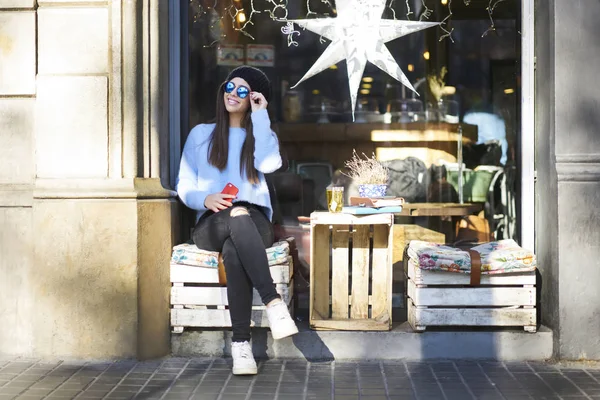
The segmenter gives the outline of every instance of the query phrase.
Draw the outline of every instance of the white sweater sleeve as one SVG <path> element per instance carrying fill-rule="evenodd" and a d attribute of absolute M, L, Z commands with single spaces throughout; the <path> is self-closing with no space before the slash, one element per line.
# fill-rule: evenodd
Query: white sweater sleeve
<path fill-rule="evenodd" d="M 190 208 L 199 211 L 206 211 L 204 203 L 207 196 L 209 187 L 208 183 L 198 178 L 198 169 L 202 170 L 204 166 L 201 164 L 208 164 L 206 158 L 208 157 L 198 157 L 199 147 L 197 140 L 197 136 L 202 136 L 204 132 L 200 131 L 204 128 L 200 125 L 192 129 L 186 141 L 181 159 L 179 172 L 177 180 L 176 190 L 180 198 L 185 205 Z"/>
<path fill-rule="evenodd" d="M 270 121 L 267 110 L 263 109 L 252 113 L 251 117 L 253 125 L 253 134 L 255 139 L 254 162 L 255 168 L 262 173 L 270 173 L 279 169 L 282 165 L 282 161 L 279 148 L 279 143 L 276 134 L 270 129 Z"/>

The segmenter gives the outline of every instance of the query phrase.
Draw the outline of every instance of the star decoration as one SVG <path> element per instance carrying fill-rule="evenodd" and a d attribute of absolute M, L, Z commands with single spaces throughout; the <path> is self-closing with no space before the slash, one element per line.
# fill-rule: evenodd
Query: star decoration
<path fill-rule="evenodd" d="M 309 70 L 294 87 L 298 86 L 302 82 L 346 58 L 353 119 L 359 87 L 367 61 L 372 63 L 416 93 L 414 88 L 395 60 L 385 44 L 392 40 L 440 24 L 435 22 L 405 21 L 397 20 L 381 19 L 386 5 L 386 0 L 337 0 L 337 17 L 300 20 L 292 20 L 291 22 L 331 40 L 330 44 Z"/>

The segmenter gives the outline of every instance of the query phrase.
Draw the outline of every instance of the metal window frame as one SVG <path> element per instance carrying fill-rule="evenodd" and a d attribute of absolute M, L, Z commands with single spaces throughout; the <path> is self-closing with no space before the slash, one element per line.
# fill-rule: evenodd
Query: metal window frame
<path fill-rule="evenodd" d="M 534 0 L 521 0 L 521 80 L 522 84 L 521 93 L 521 123 L 520 170 L 520 200 L 521 206 L 519 215 L 521 238 L 521 246 L 533 250 L 535 246 L 535 124 L 535 52 L 534 29 L 535 25 L 534 12 Z"/>

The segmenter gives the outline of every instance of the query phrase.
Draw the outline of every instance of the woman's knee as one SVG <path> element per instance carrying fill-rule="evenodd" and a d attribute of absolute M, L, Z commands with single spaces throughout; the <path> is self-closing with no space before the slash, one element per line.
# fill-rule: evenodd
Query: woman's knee
<path fill-rule="evenodd" d="M 230 218 L 233 220 L 241 216 L 248 216 L 251 218 L 238 219 L 235 225 L 237 229 L 244 229 L 244 232 L 249 234 L 257 231 L 266 248 L 270 247 L 273 242 L 273 234 L 272 227 L 269 220 L 259 211 L 253 208 L 249 208 L 242 206 L 235 206 L 230 209 Z"/>
<path fill-rule="evenodd" d="M 248 209 L 245 207 L 239 206 L 235 206 L 231 209 L 230 214 L 231 217 L 236 217 L 244 215 L 250 215 Z"/>

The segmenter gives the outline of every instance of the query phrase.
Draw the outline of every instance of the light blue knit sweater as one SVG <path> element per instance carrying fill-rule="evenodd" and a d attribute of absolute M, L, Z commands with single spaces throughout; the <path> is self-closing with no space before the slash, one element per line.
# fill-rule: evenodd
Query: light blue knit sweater
<path fill-rule="evenodd" d="M 269 219 L 273 219 L 270 197 L 264 174 L 273 172 L 280 168 L 282 164 L 277 137 L 270 127 L 270 120 L 267 111 L 263 109 L 252 113 L 253 132 L 255 139 L 254 164 L 259 173 L 259 183 L 254 185 L 248 181 L 245 172 L 240 174 L 240 155 L 246 135 L 245 128 L 229 128 L 229 150 L 227 166 L 222 172 L 208 163 L 208 149 L 211 135 L 216 124 L 199 124 L 191 130 L 184 147 L 177 182 L 176 189 L 180 198 L 186 206 L 197 211 L 197 220 L 207 210 L 204 206 L 205 199 L 209 194 L 220 193 L 228 182 L 233 183 L 239 190 L 236 201 L 246 201 L 263 207 Z"/>

